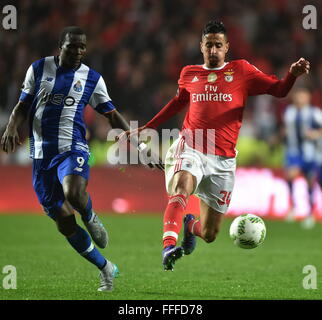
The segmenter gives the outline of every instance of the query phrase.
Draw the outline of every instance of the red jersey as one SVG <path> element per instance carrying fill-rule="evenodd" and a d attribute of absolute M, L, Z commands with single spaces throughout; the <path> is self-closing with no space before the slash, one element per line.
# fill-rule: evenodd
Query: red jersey
<path fill-rule="evenodd" d="M 193 65 L 187 66 L 182 69 L 178 83 L 179 85 L 177 96 L 168 103 L 146 126 L 154 128 L 180 111 L 188 104 L 188 109 L 183 123 L 182 132 L 185 137 L 188 145 L 204 153 L 214 154 L 229 157 L 236 157 L 236 152 L 235 148 L 242 121 L 243 112 L 248 96 L 263 94 L 270 94 L 279 97 L 285 97 L 293 85 L 296 77 L 289 73 L 283 80 L 279 80 L 274 76 L 267 75 L 256 68 L 245 60 L 236 60 L 225 63 L 222 67 L 210 69 L 202 65 Z"/>

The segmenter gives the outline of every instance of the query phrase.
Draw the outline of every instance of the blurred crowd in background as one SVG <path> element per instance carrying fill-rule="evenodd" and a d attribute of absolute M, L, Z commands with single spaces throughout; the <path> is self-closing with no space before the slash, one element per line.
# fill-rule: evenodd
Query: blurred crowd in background
<path fill-rule="evenodd" d="M 207 21 L 214 19 L 223 21 L 227 29 L 230 46 L 228 60 L 239 59 L 246 59 L 264 72 L 282 77 L 286 74 L 291 64 L 303 56 L 311 62 L 311 74 L 298 80 L 295 86 L 308 88 L 312 94 L 312 104 L 322 107 L 322 32 L 318 32 L 321 27 L 322 0 L 240 0 L 166 0 L 162 1 L 146 0 L 22 0 L 9 2 L 16 6 L 18 15 L 18 30 L 0 30 L 0 134 L 4 130 L 10 114 L 17 101 L 26 70 L 32 62 L 43 57 L 58 54 L 58 40 L 61 29 L 69 25 L 77 25 L 83 28 L 87 35 L 87 55 L 84 62 L 103 75 L 111 97 L 120 112 L 129 120 L 138 120 L 140 126 L 151 118 L 176 94 L 177 82 L 182 67 L 188 64 L 203 64 L 199 46 L 202 29 Z M 238 158 L 239 165 L 278 167 L 283 166 L 283 113 L 291 98 L 279 99 L 266 95 L 249 99 L 245 109 L 243 125 L 238 144 L 239 153 Z M 89 106 L 84 114 L 88 127 L 88 135 L 92 156 L 92 165 L 106 165 L 106 152 L 108 145 L 106 138 L 109 127 L 105 118 L 97 114 Z M 27 148 L 27 128 L 21 132 L 24 145 L 14 154 L 9 156 L 0 151 L 0 164 L 18 163 L 23 164 L 30 163 Z M 302 26 L 303 15 L 302 10 L 306 4 L 314 5 L 318 13 L 318 30 L 305 30 Z M 163 128 L 181 128 L 182 115 L 163 124 Z"/>

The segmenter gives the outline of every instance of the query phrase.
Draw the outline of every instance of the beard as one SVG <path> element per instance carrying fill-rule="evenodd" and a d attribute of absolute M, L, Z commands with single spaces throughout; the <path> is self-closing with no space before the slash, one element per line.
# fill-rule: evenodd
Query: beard
<path fill-rule="evenodd" d="M 208 62 L 209 60 L 209 66 L 213 67 L 217 67 L 219 63 L 219 61 L 218 57 L 209 57 Z"/>

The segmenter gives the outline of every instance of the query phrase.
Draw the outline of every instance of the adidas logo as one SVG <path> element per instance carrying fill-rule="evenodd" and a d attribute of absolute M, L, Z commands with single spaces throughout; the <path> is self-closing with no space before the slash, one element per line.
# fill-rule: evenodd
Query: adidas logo
<path fill-rule="evenodd" d="M 192 80 L 191 82 L 193 83 L 194 82 L 200 81 L 199 80 L 197 76 L 195 76 Z"/>

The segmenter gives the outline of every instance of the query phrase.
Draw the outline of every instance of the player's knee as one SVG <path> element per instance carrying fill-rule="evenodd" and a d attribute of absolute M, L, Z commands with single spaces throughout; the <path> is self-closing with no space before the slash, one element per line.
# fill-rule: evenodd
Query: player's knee
<path fill-rule="evenodd" d="M 195 182 L 195 178 L 189 173 L 185 172 L 178 172 L 175 176 L 173 187 L 171 196 L 172 195 L 179 195 L 179 194 L 183 195 L 187 198 L 191 195 L 194 189 Z"/>
<path fill-rule="evenodd" d="M 187 200 L 191 193 L 187 185 L 183 183 L 177 183 L 174 187 L 173 191 L 172 196 L 181 195 L 183 195 Z"/>
<path fill-rule="evenodd" d="M 64 194 L 67 201 L 74 207 L 79 207 L 79 204 L 83 203 L 82 198 L 86 195 L 84 191 L 76 188 L 67 188 L 67 190 L 64 190 Z"/>

